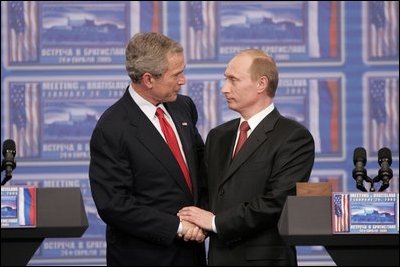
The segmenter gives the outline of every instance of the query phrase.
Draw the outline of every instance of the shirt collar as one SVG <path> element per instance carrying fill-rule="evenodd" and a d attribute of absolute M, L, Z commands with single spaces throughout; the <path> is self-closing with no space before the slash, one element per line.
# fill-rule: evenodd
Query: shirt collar
<path fill-rule="evenodd" d="M 156 109 L 159 107 L 163 110 L 166 117 L 171 118 L 163 103 L 159 104 L 160 105 L 155 106 L 150 102 L 145 99 L 135 91 L 131 83 L 128 90 L 131 96 L 134 101 L 150 120 L 154 118 L 156 113 Z"/>
<path fill-rule="evenodd" d="M 250 127 L 250 131 L 253 131 L 264 118 L 272 112 L 274 108 L 274 104 L 272 102 L 269 106 L 254 115 L 249 119 L 247 121 Z M 242 117 L 240 118 L 240 122 L 239 126 L 241 123 L 242 122 L 246 120 Z"/>

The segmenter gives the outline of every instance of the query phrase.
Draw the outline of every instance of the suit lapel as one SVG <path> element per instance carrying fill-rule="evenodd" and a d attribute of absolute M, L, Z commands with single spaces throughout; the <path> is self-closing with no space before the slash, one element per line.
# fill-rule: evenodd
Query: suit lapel
<path fill-rule="evenodd" d="M 148 119 L 138 106 L 133 100 L 128 93 L 127 96 L 125 93 L 125 106 L 128 111 L 131 126 L 138 129 L 135 131 L 137 140 L 140 142 L 147 148 L 165 169 L 169 172 L 171 177 L 172 177 L 185 193 L 189 199 L 192 199 L 193 197 L 189 189 L 186 184 L 185 180 L 178 164 L 167 144 L 158 131 Z"/>
<path fill-rule="evenodd" d="M 270 114 L 263 119 L 260 123 L 253 131 L 247 140 L 242 147 L 238 154 L 232 159 L 231 163 L 225 171 L 221 185 L 233 175 L 241 165 L 245 163 L 248 158 L 268 139 L 268 132 L 272 131 L 279 117 L 279 113 L 276 108 L 270 113 Z M 235 141 L 236 135 L 233 135 L 233 144 Z M 235 134 L 237 130 L 238 124 L 237 122 Z M 231 149 L 230 160 L 232 153 L 232 147 Z"/>
<path fill-rule="evenodd" d="M 230 172 L 230 165 L 232 157 L 235 140 L 240 119 L 237 119 L 237 121 L 232 121 L 232 124 L 228 124 L 226 129 L 225 129 L 223 135 L 219 136 L 214 146 L 210 150 L 210 155 L 209 157 L 214 159 L 218 162 L 212 162 L 217 164 L 219 170 L 217 171 L 218 175 L 213 176 L 212 179 L 215 179 L 215 184 L 221 186 L 227 180 L 227 176 L 223 174 Z M 216 203 L 212 203 L 212 205 L 214 208 Z M 216 201 L 217 197 L 213 200 Z M 210 177 L 207 178 L 210 179 Z"/>
<path fill-rule="evenodd" d="M 228 169 L 231 163 L 237 132 L 239 125 L 240 120 L 238 118 L 235 122 L 234 120 L 233 123 L 227 127 L 226 132 L 227 133 L 223 135 L 218 142 L 219 149 L 217 151 L 224 163 L 222 167 L 225 173 Z"/>

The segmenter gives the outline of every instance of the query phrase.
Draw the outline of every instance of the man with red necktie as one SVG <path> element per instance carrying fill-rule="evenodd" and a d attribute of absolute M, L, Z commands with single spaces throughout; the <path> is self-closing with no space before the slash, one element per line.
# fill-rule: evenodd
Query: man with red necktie
<path fill-rule="evenodd" d="M 138 33 L 130 40 L 126 49 L 126 68 L 131 82 L 122 98 L 104 112 L 93 132 L 90 144 L 91 154 L 89 173 L 90 182 L 93 198 L 100 216 L 107 225 L 106 235 L 107 247 L 107 265 L 116 266 L 192 266 L 205 265 L 204 233 L 197 225 L 180 219 L 176 214 L 184 206 L 197 205 L 201 204 L 202 173 L 200 167 L 203 158 L 204 144 L 196 128 L 197 112 L 195 105 L 189 97 L 178 94 L 182 85 L 186 82 L 184 74 L 185 63 L 182 46 L 175 41 L 159 33 Z M 187 239 L 188 234 L 193 238 Z"/>
<path fill-rule="evenodd" d="M 225 82 L 221 91 L 226 97 L 229 108 L 240 113 L 241 117 L 225 123 L 211 130 L 207 136 L 205 158 L 209 196 L 209 212 L 194 206 L 181 209 L 178 214 L 181 219 L 189 221 L 210 232 L 208 264 L 212 266 L 288 266 L 297 265 L 296 252 L 294 247 L 287 246 L 279 234 L 277 224 L 287 196 L 295 194 L 296 183 L 308 181 L 314 161 L 315 152 L 313 138 L 308 130 L 300 124 L 281 115 L 273 103 L 278 84 L 278 71 L 274 60 L 261 50 L 249 49 L 237 54 L 229 63 L 225 72 Z"/>

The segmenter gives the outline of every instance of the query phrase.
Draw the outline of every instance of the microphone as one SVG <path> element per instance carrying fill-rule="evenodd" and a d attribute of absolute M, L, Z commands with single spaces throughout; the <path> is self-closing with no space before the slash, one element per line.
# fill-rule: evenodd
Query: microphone
<path fill-rule="evenodd" d="M 367 177 L 367 172 L 365 168 L 364 167 L 367 161 L 366 156 L 366 151 L 363 147 L 359 147 L 354 150 L 353 158 L 353 162 L 355 166 L 352 173 L 353 178 L 356 180 L 356 186 L 360 191 L 367 192 L 366 188 L 364 186 L 363 182 Z"/>
<path fill-rule="evenodd" d="M 390 149 L 383 147 L 385 148 L 381 148 L 378 152 L 378 162 L 381 168 L 380 169 L 378 173 L 379 180 L 382 180 L 382 184 L 379 190 L 379 192 L 381 192 L 388 188 L 390 179 L 393 177 L 393 172 L 391 168 L 390 167 L 392 163 L 392 157 Z"/>
<path fill-rule="evenodd" d="M 3 147 L 2 154 L 4 158 L 2 162 L 1 171 L 5 170 L 5 176 L 2 182 L 1 181 L 1 185 L 3 185 L 12 178 L 12 172 L 16 167 L 15 154 L 16 156 L 16 146 L 14 141 L 10 139 L 8 139 L 3 142 Z"/>

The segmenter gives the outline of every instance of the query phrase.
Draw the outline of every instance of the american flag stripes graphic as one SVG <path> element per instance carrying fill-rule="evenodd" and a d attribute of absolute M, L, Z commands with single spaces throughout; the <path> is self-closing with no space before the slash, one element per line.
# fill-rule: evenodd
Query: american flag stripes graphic
<path fill-rule="evenodd" d="M 40 131 L 39 126 L 39 89 L 37 83 L 12 83 L 10 86 L 10 98 L 13 108 L 11 112 L 11 135 L 17 144 L 17 155 L 20 157 L 33 157 L 39 155 L 39 135 Z"/>
<path fill-rule="evenodd" d="M 398 146 L 398 141 L 399 113 L 398 78 L 387 78 L 384 77 L 378 78 L 371 79 L 369 83 L 370 91 L 370 107 L 371 129 L 369 129 L 371 134 L 370 145 L 372 151 L 378 151 L 380 148 L 385 146 L 394 148 Z"/>
<path fill-rule="evenodd" d="M 348 232 L 349 230 L 349 222 L 348 201 L 348 194 L 336 194 L 332 197 L 334 197 L 333 201 L 334 207 L 334 232 Z"/>
<path fill-rule="evenodd" d="M 190 81 L 188 85 L 188 93 L 196 104 L 198 112 L 198 119 L 197 126 L 199 131 L 203 138 L 206 138 L 209 130 L 217 126 L 219 122 L 217 114 L 218 100 L 219 95 L 220 95 L 217 81 Z"/>
<path fill-rule="evenodd" d="M 9 1 L 9 13 L 10 35 L 10 62 L 28 62 L 37 60 L 38 54 L 37 56 L 38 29 L 38 25 L 36 17 L 37 9 L 37 1 Z"/>
<path fill-rule="evenodd" d="M 216 26 L 215 1 L 188 1 L 187 4 L 187 16 L 189 28 L 189 60 L 202 60 L 211 59 L 215 58 L 216 54 Z"/>
<path fill-rule="evenodd" d="M 368 1 L 369 19 L 369 25 L 370 29 L 369 32 L 370 56 L 379 58 L 382 57 L 398 56 L 399 43 L 398 42 L 398 23 L 399 19 L 398 15 L 399 5 L 398 1 Z"/>

